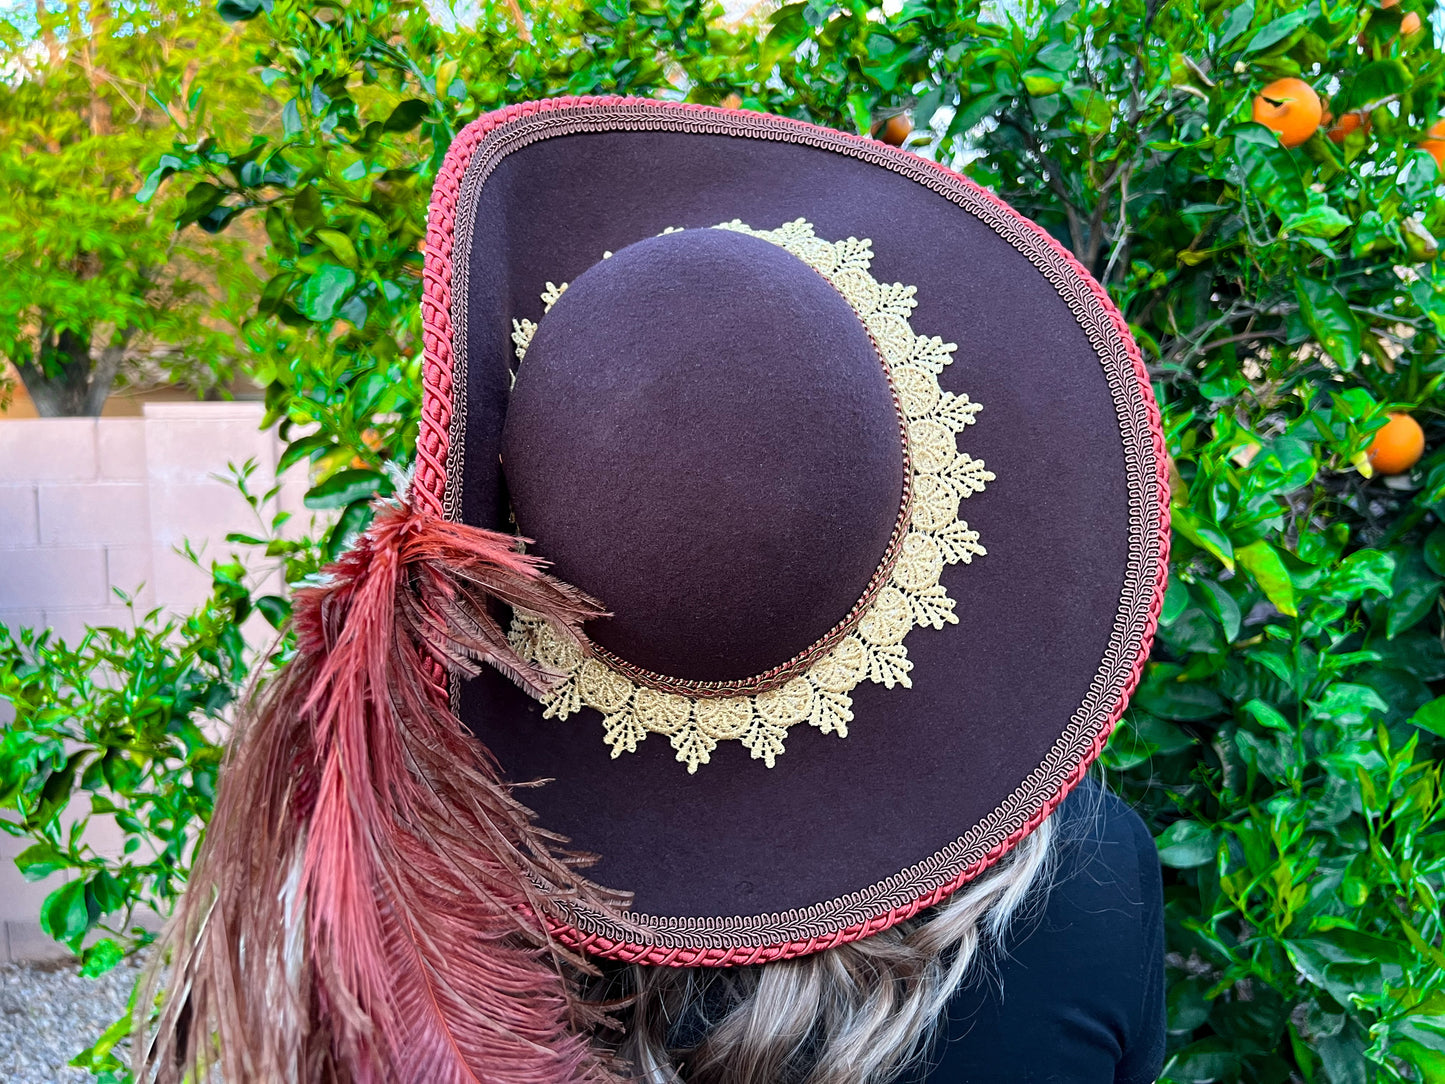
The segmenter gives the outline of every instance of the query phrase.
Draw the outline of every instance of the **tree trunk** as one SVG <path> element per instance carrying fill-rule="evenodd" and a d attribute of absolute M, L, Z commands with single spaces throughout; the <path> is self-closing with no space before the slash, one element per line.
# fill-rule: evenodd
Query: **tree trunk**
<path fill-rule="evenodd" d="M 99 416 L 112 387 L 125 345 L 124 341 L 106 348 L 98 360 L 91 358 L 89 337 L 67 329 L 51 335 L 48 330 L 42 334 L 39 363 L 21 363 L 19 373 L 38 414 L 43 417 Z"/>

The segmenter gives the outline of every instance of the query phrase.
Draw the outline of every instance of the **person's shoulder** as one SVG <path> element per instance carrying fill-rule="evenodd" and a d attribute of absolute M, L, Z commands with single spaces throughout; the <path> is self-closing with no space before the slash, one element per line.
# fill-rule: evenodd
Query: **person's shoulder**
<path fill-rule="evenodd" d="M 1122 909 L 1136 914 L 1149 908 L 1158 892 L 1159 868 L 1157 850 L 1151 834 L 1138 813 L 1116 794 L 1092 778 L 1085 778 L 1058 808 L 1053 886 L 1060 903 L 1077 903 L 1090 911 Z"/>
<path fill-rule="evenodd" d="M 1153 837 L 1139 814 L 1116 793 L 1092 777 L 1086 777 L 1071 791 L 1057 811 L 1060 835 L 1064 842 L 1120 847 L 1153 861 L 1158 859 Z"/>
<path fill-rule="evenodd" d="M 1057 809 L 1052 867 L 1041 912 L 1017 929 L 1009 954 L 1040 980 L 1047 980 L 1047 997 L 1068 1002 L 1059 1011 L 1105 1023 L 1107 1032 L 1118 1037 L 1117 1056 L 1151 1060 L 1157 1032 L 1155 1003 L 1162 994 L 1162 882 L 1155 842 L 1143 819 L 1125 801 L 1094 779 L 1085 779 Z"/>

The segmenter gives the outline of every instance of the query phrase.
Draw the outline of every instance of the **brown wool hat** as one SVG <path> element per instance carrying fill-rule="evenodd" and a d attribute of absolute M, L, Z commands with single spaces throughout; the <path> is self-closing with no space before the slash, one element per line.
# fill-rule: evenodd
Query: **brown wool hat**
<path fill-rule="evenodd" d="M 614 98 L 562 99 L 513 107 L 475 120 L 453 143 L 434 192 L 426 253 L 426 396 L 413 502 L 456 523 L 524 535 L 555 577 L 597 599 L 611 615 L 586 621 L 581 646 L 521 611 L 503 618 L 518 656 L 562 680 L 538 702 L 493 669 L 450 684 L 452 708 L 513 782 L 547 781 L 522 793 L 540 825 L 597 858 L 590 880 L 633 897 L 627 912 L 585 895 L 562 898 L 548 918 L 561 940 L 592 954 L 656 964 L 721 966 L 791 957 L 870 935 L 934 904 L 996 862 L 1059 803 L 1103 747 L 1147 658 L 1167 575 L 1167 490 L 1159 416 L 1136 346 L 1103 289 L 1047 234 L 957 174 L 899 149 L 788 119 L 707 107 Z"/>

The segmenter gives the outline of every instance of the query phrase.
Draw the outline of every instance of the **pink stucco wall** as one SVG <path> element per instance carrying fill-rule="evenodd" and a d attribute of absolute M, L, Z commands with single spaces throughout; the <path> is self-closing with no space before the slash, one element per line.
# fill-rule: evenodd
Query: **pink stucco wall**
<path fill-rule="evenodd" d="M 12 627 L 49 627 L 63 639 L 79 635 L 87 625 L 127 624 L 130 617 L 115 588 L 134 596 L 141 611 L 157 606 L 183 614 L 205 599 L 210 576 L 175 551 L 187 541 L 207 558 L 228 555 L 227 532 L 257 533 L 256 517 L 229 481 L 230 465 L 256 460 L 255 489 L 263 493 L 272 483 L 280 447 L 273 433 L 260 431 L 261 403 L 146 403 L 143 418 L 0 420 L 0 623 Z M 10 861 L 26 844 L 0 832 L 0 959 L 32 959 L 56 952 L 35 924 L 40 901 L 62 883 L 58 878 L 27 885 Z M 300 474 L 283 485 L 276 507 L 294 512 L 297 524 L 310 521 L 301 504 L 306 479 Z M 0 703 L 0 724 L 10 718 L 9 705 Z M 119 835 L 112 832 L 105 845 L 118 847 Z"/>

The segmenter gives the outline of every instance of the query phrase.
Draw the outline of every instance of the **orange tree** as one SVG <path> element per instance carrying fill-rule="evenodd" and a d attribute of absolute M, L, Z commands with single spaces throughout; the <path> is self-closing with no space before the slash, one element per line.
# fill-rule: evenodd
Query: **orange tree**
<path fill-rule="evenodd" d="M 1426 3 L 1101 0 L 997 5 L 976 0 L 784 4 L 761 25 L 724 23 L 719 7 L 691 0 L 589 0 L 585 4 L 482 3 L 474 26 L 444 29 L 417 0 L 220 0 L 223 18 L 255 21 L 264 38 L 257 77 L 282 106 L 281 132 L 246 141 L 212 138 L 179 144 L 152 177 L 221 221 L 264 220 L 269 271 L 246 336 L 291 461 L 311 464 L 311 505 L 337 514 L 316 547 L 269 543 L 299 576 L 365 524 L 369 496 L 388 487 L 384 464 L 410 457 L 418 412 L 420 246 L 429 184 L 451 138 L 470 117 L 506 102 L 555 93 L 623 92 L 726 101 L 867 132 L 878 117 L 908 112 L 913 149 L 964 169 L 1049 229 L 1106 283 L 1131 323 L 1156 384 L 1173 462 L 1174 562 L 1155 655 L 1106 761 L 1111 778 L 1155 828 L 1166 873 L 1171 1081 L 1445 1081 L 1445 953 L 1441 949 L 1445 832 L 1440 762 L 1445 738 L 1445 672 L 1440 600 L 1445 578 L 1445 424 L 1441 424 L 1445 282 L 1436 238 L 1445 234 L 1445 134 L 1439 16 Z M 1409 413 L 1423 427 L 1424 458 L 1396 475 L 1375 473 L 1368 449 L 1393 413 Z M 71 745 L 12 783 L 13 802 L 82 777 L 84 750 Z M 1321 118 L 1278 122 L 1282 79 L 1300 79 L 1320 100 Z M 13 734 L 42 725 L 23 705 Z M 43 679 L 0 651 L 31 685 Z"/>
<path fill-rule="evenodd" d="M 910 6 L 885 23 L 800 3 L 781 10 L 772 32 L 799 43 L 818 33 L 836 40 L 834 50 L 798 51 L 784 91 L 755 87 L 759 101 L 827 112 L 911 101 L 924 150 L 955 160 L 1067 243 L 1110 289 L 1128 317 L 1155 378 L 1174 464 L 1174 561 L 1157 650 L 1108 762 L 1120 787 L 1153 819 L 1166 872 L 1171 1052 L 1166 1078 L 1181 1081 L 1445 1080 L 1445 958 L 1440 951 L 1445 849 L 1440 769 L 1445 723 L 1440 597 L 1445 567 L 1445 429 L 1439 422 L 1445 275 L 1437 259 L 1445 208 L 1435 155 L 1418 147 L 1444 107 L 1434 15 L 1419 4 L 1085 2 L 1029 6 L 1011 22 L 976 7 Z M 1335 117 L 1356 116 L 1346 132 L 1256 123 L 1260 93 L 1281 78 L 1302 79 Z M 1389 478 L 1372 473 L 1366 449 L 1393 409 L 1422 422 L 1428 451 L 1415 469 Z"/>

